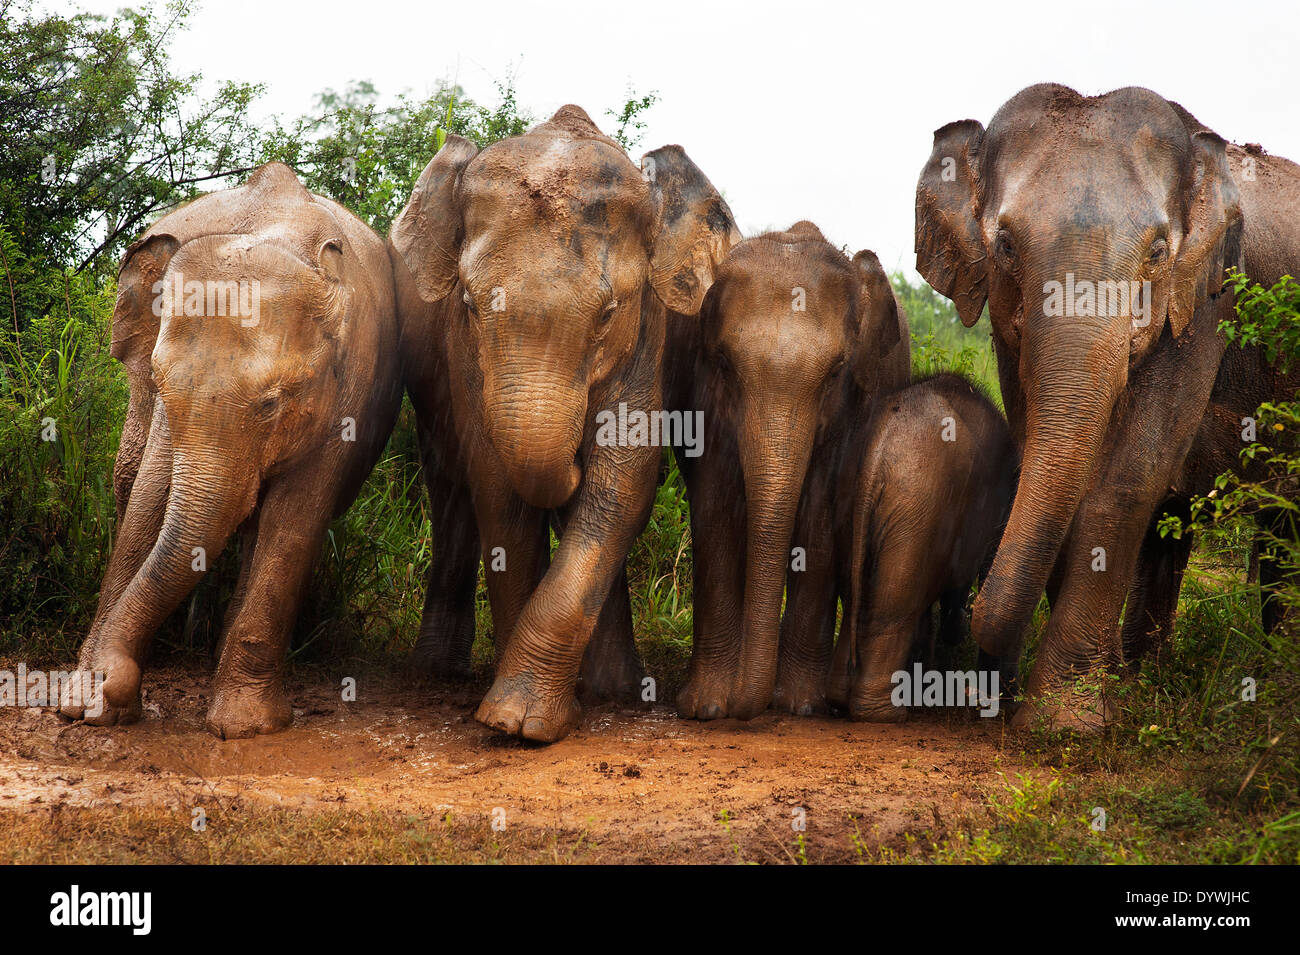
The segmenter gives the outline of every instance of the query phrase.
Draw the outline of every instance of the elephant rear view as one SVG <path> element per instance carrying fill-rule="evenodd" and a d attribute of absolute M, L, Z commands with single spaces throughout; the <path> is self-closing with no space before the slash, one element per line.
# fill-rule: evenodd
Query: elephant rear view
<path fill-rule="evenodd" d="M 971 584 L 985 572 L 995 550 L 1014 495 L 1016 451 L 1007 423 L 995 406 L 962 376 L 942 374 L 919 382 L 887 398 L 871 422 L 854 495 L 850 596 L 827 696 L 858 720 L 886 722 L 906 720 L 907 710 L 893 701 L 894 675 L 905 668 L 916 644 L 931 637 L 931 607 L 939 601 L 945 638 L 958 637 Z M 1006 665 L 1012 674 L 1018 657 L 1009 653 Z"/>
<path fill-rule="evenodd" d="M 122 267 L 113 331 L 113 353 L 128 369 L 133 396 L 115 471 L 120 527 L 100 594 L 99 607 L 79 660 L 83 674 L 102 674 L 102 696 L 92 700 L 64 698 L 63 714 L 103 725 L 139 718 L 141 668 L 151 637 L 238 531 L 241 545 L 240 577 L 226 618 L 208 728 L 225 739 L 269 732 L 288 726 L 292 711 L 278 679 L 292 625 L 329 521 L 351 503 L 391 432 L 401 396 L 391 267 L 382 240 L 342 207 L 306 191 L 289 168 L 272 162 L 256 170 L 245 186 L 204 196 L 163 218 L 129 249 Z"/>

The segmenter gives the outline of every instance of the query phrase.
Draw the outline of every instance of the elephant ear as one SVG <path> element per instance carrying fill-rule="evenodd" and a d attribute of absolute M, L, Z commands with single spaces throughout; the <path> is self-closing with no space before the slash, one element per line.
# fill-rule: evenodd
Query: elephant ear
<path fill-rule="evenodd" d="M 968 328 L 978 321 L 988 295 L 986 251 L 978 217 L 978 155 L 984 132 L 983 126 L 975 120 L 962 120 L 945 125 L 935 132 L 932 153 L 919 178 L 916 195 L 915 244 L 918 270 L 932 287 L 953 301 L 963 324 Z"/>
<path fill-rule="evenodd" d="M 421 174 L 407 204 L 391 227 L 391 242 L 412 274 L 416 289 L 421 298 L 432 304 L 447 296 L 456 285 L 463 224 L 456 200 L 456 191 L 464 168 L 479 151 L 473 142 L 452 134 Z"/>
<path fill-rule="evenodd" d="M 155 312 L 154 303 L 158 296 L 155 287 L 163 279 L 170 261 L 180 245 L 179 239 L 168 233 L 154 233 L 144 237 L 128 247 L 119 270 L 117 295 L 113 315 L 110 354 L 121 362 L 131 374 L 150 379 L 152 373 L 151 358 L 160 328 L 160 316 Z"/>
<path fill-rule="evenodd" d="M 1226 268 L 1243 268 L 1241 240 L 1243 224 L 1238 189 L 1231 175 L 1224 139 L 1211 132 L 1203 131 L 1192 136 L 1195 160 L 1191 198 L 1186 215 L 1184 235 L 1173 263 L 1168 310 L 1169 329 L 1176 338 L 1184 332 L 1198 306 L 1221 291 Z"/>
<path fill-rule="evenodd" d="M 329 236 L 321 239 L 316 252 L 315 263 L 316 270 L 330 281 L 337 284 L 341 282 L 344 259 L 344 239 L 340 236 Z"/>
<path fill-rule="evenodd" d="M 850 360 L 853 374 L 860 387 L 870 392 L 877 387 L 879 365 L 900 342 L 905 325 L 890 283 L 874 252 L 862 249 L 853 258 L 852 263 L 860 285 L 858 290 L 855 319 L 856 345 Z"/>
<path fill-rule="evenodd" d="M 686 315 L 696 315 L 720 265 L 734 245 L 742 239 L 729 207 L 708 179 L 679 146 L 669 145 L 645 154 L 642 159 L 642 176 L 649 182 L 656 209 L 657 230 L 651 254 L 650 283 L 660 300 L 671 310 Z"/>

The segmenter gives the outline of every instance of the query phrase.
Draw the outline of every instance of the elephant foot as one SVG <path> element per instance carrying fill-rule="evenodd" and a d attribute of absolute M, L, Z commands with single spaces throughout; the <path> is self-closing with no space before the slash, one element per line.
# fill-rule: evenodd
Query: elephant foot
<path fill-rule="evenodd" d="M 711 720 L 725 718 L 729 715 L 727 699 L 731 678 L 717 672 L 693 672 L 677 696 L 678 713 L 681 717 L 690 719 Z"/>
<path fill-rule="evenodd" d="M 247 685 L 231 688 L 218 688 L 206 718 L 206 727 L 213 735 L 225 740 L 250 738 L 260 734 L 271 734 L 287 728 L 292 723 L 292 710 L 289 700 L 278 683 L 270 686 Z"/>
<path fill-rule="evenodd" d="M 1017 731 L 1071 732 L 1082 736 L 1096 736 L 1103 732 L 1107 724 L 1114 717 L 1110 707 L 1104 699 L 1093 696 L 1072 694 L 1067 698 L 1050 699 L 1043 697 L 1028 700 L 1017 708 L 1011 720 L 1011 729 Z"/>
<path fill-rule="evenodd" d="M 787 671 L 779 675 L 772 705 L 777 709 L 799 716 L 809 716 L 825 708 L 824 678 L 817 674 L 794 673 Z"/>
<path fill-rule="evenodd" d="M 129 656 L 115 652 L 97 653 L 94 662 L 81 664 L 75 685 L 64 687 L 60 697 L 59 712 L 68 719 L 81 720 L 91 725 L 106 726 L 132 723 L 139 720 L 142 712 L 140 692 L 142 676 L 139 664 Z M 97 680 L 97 675 L 102 676 L 102 682 Z"/>
<path fill-rule="evenodd" d="M 883 704 L 877 701 L 861 701 L 853 700 L 848 707 L 850 718 L 855 721 L 861 722 L 884 723 L 899 723 L 906 722 L 910 716 L 907 707 L 896 706 L 887 701 Z"/>
<path fill-rule="evenodd" d="M 554 742 L 564 737 L 577 725 L 581 711 L 576 697 L 571 693 L 540 694 L 535 688 L 536 679 L 530 671 L 515 675 L 498 677 L 475 713 L 476 721 L 500 732 L 540 742 Z"/>
<path fill-rule="evenodd" d="M 902 723 L 909 719 L 908 707 L 894 703 L 891 683 L 885 683 L 883 690 L 878 682 L 873 686 L 865 681 L 855 688 L 847 708 L 851 719 L 861 722 L 886 723 Z"/>
<path fill-rule="evenodd" d="M 852 690 L 852 675 L 846 668 L 832 670 L 825 683 L 824 700 L 827 706 L 833 711 L 841 713 L 846 712 L 850 709 L 850 698 Z"/>
<path fill-rule="evenodd" d="M 470 647 L 453 646 L 446 638 L 429 638 L 422 636 L 417 641 L 410 653 L 408 660 L 410 667 L 417 673 L 445 680 L 465 680 L 472 676 L 471 656 Z"/>
<path fill-rule="evenodd" d="M 642 683 L 646 674 L 640 659 L 630 647 L 593 642 L 589 645 L 583 660 L 578 683 L 578 694 L 581 699 L 592 702 L 611 700 L 624 702 L 635 701 L 641 698 Z"/>

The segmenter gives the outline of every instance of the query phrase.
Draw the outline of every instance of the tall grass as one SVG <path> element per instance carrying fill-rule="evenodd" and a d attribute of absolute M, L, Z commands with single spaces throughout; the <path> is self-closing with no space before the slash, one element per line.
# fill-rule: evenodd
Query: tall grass
<path fill-rule="evenodd" d="M 111 472 L 127 395 L 124 372 L 107 354 L 108 322 L 115 293 L 112 282 L 98 285 L 87 276 L 40 268 L 26 261 L 10 235 L 0 226 L 0 252 L 4 271 L 0 313 L 10 319 L 0 327 L 0 648 L 38 655 L 64 652 L 93 614 L 95 592 L 113 538 L 114 518 Z"/>

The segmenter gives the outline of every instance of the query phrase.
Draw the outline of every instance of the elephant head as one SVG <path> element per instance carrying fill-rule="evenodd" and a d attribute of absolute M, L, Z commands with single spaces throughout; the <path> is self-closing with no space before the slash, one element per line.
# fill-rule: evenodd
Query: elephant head
<path fill-rule="evenodd" d="M 904 368 L 911 347 L 889 283 L 874 253 L 863 250 L 851 260 L 828 243 L 813 224 L 802 221 L 785 232 L 767 234 L 739 243 L 721 267 L 701 313 L 704 350 L 717 406 L 734 414 L 746 505 L 745 578 L 741 628 L 741 664 L 727 704 L 730 716 L 749 719 L 768 707 L 775 685 L 780 619 L 795 518 L 814 447 L 834 429 L 843 428 L 851 391 L 874 392 L 887 359 L 902 350 Z"/>
<path fill-rule="evenodd" d="M 116 706 L 129 706 L 138 685 L 137 659 L 148 638 L 196 584 L 202 570 L 221 552 L 231 534 L 254 510 L 264 483 L 334 439 L 347 439 L 336 413 L 340 395 L 349 386 L 341 380 L 339 357 L 348 336 L 349 285 L 356 265 L 346 260 L 344 234 L 336 218 L 308 194 L 285 166 L 262 168 L 244 189 L 250 207 L 264 211 L 273 205 L 259 201 L 260 192 L 294 199 L 293 220 L 262 221 L 257 231 L 188 236 L 157 230 L 130 250 L 121 274 L 133 278 L 117 304 L 113 350 L 136 378 L 147 374 L 160 398 L 171 446 L 171 484 L 161 528 L 146 560 L 104 620 L 108 701 Z M 143 302 L 141 277 L 155 277 Z"/>
<path fill-rule="evenodd" d="M 1188 326 L 1195 310 L 1221 290 L 1226 267 L 1239 265 L 1242 222 L 1237 190 L 1229 171 L 1224 142 L 1174 105 L 1148 90 L 1130 87 L 1092 98 L 1055 84 L 1024 89 L 998 111 L 986 130 L 972 119 L 951 123 L 935 132 L 933 150 L 918 183 L 916 203 L 917 268 L 936 289 L 953 299 L 963 323 L 973 325 L 988 302 L 998 352 L 1005 404 L 1023 453 L 1022 474 L 1008 526 L 974 611 L 973 634 L 984 650 L 1001 656 L 1017 648 L 1082 499 L 1130 374 L 1159 342 L 1178 348 L 1192 333 Z"/>
<path fill-rule="evenodd" d="M 518 494 L 535 507 L 558 507 L 570 499 L 583 477 L 579 454 L 590 416 L 588 410 L 641 344 L 647 293 L 678 313 L 696 314 L 716 266 L 739 236 L 726 203 L 680 148 L 672 145 L 646 155 L 642 170 L 577 107 L 566 106 L 529 133 L 498 142 L 481 151 L 468 141 L 452 135 L 422 174 L 405 209 L 394 223 L 390 240 L 424 301 L 437 302 L 456 290 L 468 308 L 470 335 L 477 344 L 487 434 Z"/>

